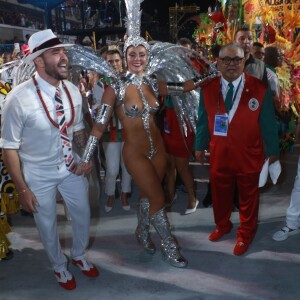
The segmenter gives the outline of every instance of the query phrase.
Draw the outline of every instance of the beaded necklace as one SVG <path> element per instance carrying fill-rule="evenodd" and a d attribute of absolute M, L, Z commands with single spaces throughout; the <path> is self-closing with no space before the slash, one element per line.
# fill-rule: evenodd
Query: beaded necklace
<path fill-rule="evenodd" d="M 40 89 L 34 75 L 33 74 L 32 78 L 37 91 L 37 93 L 44 109 L 49 120 L 56 128 L 59 128 L 59 125 L 52 119 L 45 103 L 42 97 Z M 70 122 L 67 123 L 67 127 L 69 127 L 73 124 L 75 116 L 74 107 L 74 105 L 70 94 L 66 86 L 62 80 L 62 85 L 65 91 L 67 96 L 70 103 L 71 109 L 71 118 Z"/>

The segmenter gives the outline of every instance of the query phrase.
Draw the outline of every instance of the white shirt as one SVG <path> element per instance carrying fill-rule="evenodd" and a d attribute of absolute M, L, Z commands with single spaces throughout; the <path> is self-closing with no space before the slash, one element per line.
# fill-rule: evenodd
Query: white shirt
<path fill-rule="evenodd" d="M 49 120 L 38 96 L 32 79 L 30 79 L 16 87 L 10 92 L 5 100 L 2 117 L 2 133 L 1 144 L 3 149 L 18 149 L 19 155 L 22 162 L 34 163 L 43 166 L 59 166 L 64 162 L 59 130 Z M 77 87 L 68 81 L 64 81 L 71 96 L 74 106 L 75 115 L 73 124 L 68 129 L 68 136 L 72 142 L 73 133 L 84 128 L 82 109 L 82 97 Z M 44 80 L 36 73 L 35 77 L 38 83 L 44 101 L 51 117 L 57 122 L 54 99 L 56 88 Z M 71 118 L 71 106 L 64 90 L 60 83 L 61 94 L 63 102 L 66 121 L 69 122 Z"/>
<path fill-rule="evenodd" d="M 266 69 L 267 71 L 267 76 L 270 88 L 272 92 L 273 96 L 275 96 L 277 98 L 281 97 L 280 96 L 280 88 L 277 75 L 274 71 L 267 67 Z"/>
<path fill-rule="evenodd" d="M 234 87 L 233 94 L 235 97 L 232 107 L 228 114 L 228 117 L 230 123 L 237 109 L 241 96 L 243 89 L 244 89 L 245 79 L 244 73 L 240 76 L 234 81 L 232 83 Z M 221 77 L 222 93 L 224 101 L 225 101 L 226 96 L 228 89 L 228 83 L 230 82 L 226 81 L 223 77 Z"/>
<path fill-rule="evenodd" d="M 92 88 L 93 101 L 94 103 L 92 108 L 93 110 L 98 108 L 100 106 L 102 99 L 103 93 L 104 95 L 104 85 L 102 81 L 100 80 L 97 81 L 97 82 Z"/>

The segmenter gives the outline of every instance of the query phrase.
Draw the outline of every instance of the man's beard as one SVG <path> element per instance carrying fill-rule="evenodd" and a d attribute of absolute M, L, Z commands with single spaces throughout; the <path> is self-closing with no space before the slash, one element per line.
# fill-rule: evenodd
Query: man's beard
<path fill-rule="evenodd" d="M 46 74 L 58 80 L 63 80 L 68 78 L 68 72 L 64 73 L 63 74 L 59 72 L 54 68 L 51 65 L 50 68 L 48 64 L 46 64 L 45 71 Z"/>

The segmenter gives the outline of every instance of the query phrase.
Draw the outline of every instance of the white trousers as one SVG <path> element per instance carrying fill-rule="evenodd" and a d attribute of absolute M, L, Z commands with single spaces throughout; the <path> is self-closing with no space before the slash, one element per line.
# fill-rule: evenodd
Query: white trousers
<path fill-rule="evenodd" d="M 55 271 L 59 271 L 65 268 L 67 263 L 67 258 L 63 253 L 61 247 L 57 227 L 56 199 L 57 191 L 59 191 L 64 200 L 72 220 L 72 232 L 73 238 L 70 253 L 72 258 L 83 256 L 89 240 L 90 212 L 88 197 L 88 182 L 86 178 L 82 176 L 77 176 L 67 170 L 64 164 L 59 167 L 39 167 L 26 163 L 23 166 L 23 172 L 25 180 L 31 190 L 35 195 L 39 204 L 37 211 L 34 215 L 35 222 L 41 239 L 50 261 Z"/>
<path fill-rule="evenodd" d="M 125 166 L 122 155 L 122 151 L 124 142 L 103 142 L 103 148 L 105 153 L 106 161 L 105 189 L 105 194 L 109 196 L 114 195 L 115 193 L 116 179 L 118 175 L 120 170 L 121 165 L 121 191 L 125 193 L 131 192 L 131 177 L 128 172 Z"/>
<path fill-rule="evenodd" d="M 299 156 L 297 173 L 293 189 L 291 195 L 290 204 L 286 212 L 286 223 L 288 227 L 292 229 L 296 229 L 300 227 L 300 156 Z"/>

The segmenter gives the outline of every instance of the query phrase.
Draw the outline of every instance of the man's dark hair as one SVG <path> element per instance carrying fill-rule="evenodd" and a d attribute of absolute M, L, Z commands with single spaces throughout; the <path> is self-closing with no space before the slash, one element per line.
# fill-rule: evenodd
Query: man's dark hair
<path fill-rule="evenodd" d="M 250 28 L 247 27 L 243 28 L 245 27 L 239 29 L 235 32 L 234 39 L 235 40 L 238 33 L 241 32 L 246 32 L 251 31 Z"/>
<path fill-rule="evenodd" d="M 211 53 L 214 58 L 218 58 L 219 57 L 219 53 L 222 46 L 218 44 L 216 44 L 212 46 L 210 50 Z"/>
<path fill-rule="evenodd" d="M 258 42 L 254 42 L 253 45 L 254 46 L 255 46 L 259 47 L 264 48 L 264 45 L 262 43 Z"/>
<path fill-rule="evenodd" d="M 111 49 L 106 52 L 106 58 L 107 56 L 108 55 L 112 55 L 117 54 L 121 57 L 119 58 L 122 58 L 122 56 L 121 52 L 117 49 Z"/>
<path fill-rule="evenodd" d="M 106 45 L 102 47 L 101 47 L 99 51 L 97 51 L 97 54 L 102 57 L 105 57 L 108 50 L 108 46 Z"/>
<path fill-rule="evenodd" d="M 179 39 L 177 43 L 178 44 L 182 46 L 187 45 L 187 44 L 192 45 L 192 43 L 190 39 L 188 38 L 183 37 Z"/>
<path fill-rule="evenodd" d="M 278 58 L 280 54 L 280 53 L 277 47 L 275 46 L 269 46 L 265 48 L 265 53 L 264 62 L 269 65 L 275 67 L 279 66 L 278 65 Z"/>

